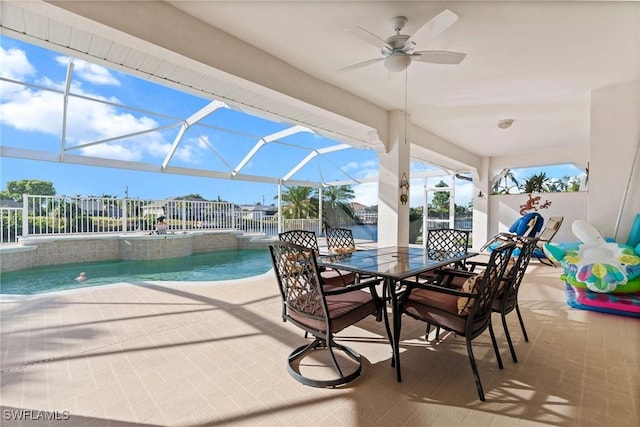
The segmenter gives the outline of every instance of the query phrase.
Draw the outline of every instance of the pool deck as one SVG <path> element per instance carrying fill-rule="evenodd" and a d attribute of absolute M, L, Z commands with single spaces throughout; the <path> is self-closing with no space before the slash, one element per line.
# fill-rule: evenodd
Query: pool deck
<path fill-rule="evenodd" d="M 338 334 L 339 341 L 355 348 L 364 358 L 362 375 L 342 389 L 316 389 L 299 384 L 286 373 L 286 355 L 306 341 L 298 328 L 282 321 L 280 300 L 273 271 L 258 277 L 235 281 L 198 283 L 162 282 L 129 283 L 25 297 L 3 297 L 0 304 L 2 425 L 119 426 L 213 426 L 242 425 L 265 426 L 451 426 L 456 425 L 479 426 L 640 426 L 640 320 L 573 309 L 566 304 L 559 270 L 532 262 L 520 292 L 520 304 L 531 342 L 524 341 L 514 312 L 508 318 L 520 362 L 512 363 L 498 316 L 493 321 L 506 368 L 498 370 L 487 333 L 475 340 L 473 345 L 487 399 L 485 403 L 478 400 L 463 340 L 447 334 L 441 342 L 424 342 L 424 324 L 403 317 L 401 352 L 404 382 L 398 384 L 390 364 L 391 352 L 383 325 L 371 317 Z M 23 417 L 58 415 L 60 421 L 48 423 L 41 420 L 17 422 L 13 410 L 32 410 Z"/>

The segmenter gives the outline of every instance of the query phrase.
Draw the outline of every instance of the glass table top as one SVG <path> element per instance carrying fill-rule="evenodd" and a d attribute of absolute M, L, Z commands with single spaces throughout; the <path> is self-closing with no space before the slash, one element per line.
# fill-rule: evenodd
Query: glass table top
<path fill-rule="evenodd" d="M 329 267 L 370 274 L 399 280 L 473 256 L 476 253 L 464 252 L 428 251 L 422 248 L 412 247 L 384 247 L 357 251 L 346 254 L 339 254 L 322 256 L 318 258 L 318 264 Z"/>

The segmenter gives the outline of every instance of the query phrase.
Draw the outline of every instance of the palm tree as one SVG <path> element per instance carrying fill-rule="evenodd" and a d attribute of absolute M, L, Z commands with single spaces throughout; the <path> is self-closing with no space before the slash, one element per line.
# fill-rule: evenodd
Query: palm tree
<path fill-rule="evenodd" d="M 353 189 L 348 185 L 341 185 L 328 187 L 322 191 L 323 199 L 323 211 L 326 221 L 330 224 L 335 226 L 341 222 L 341 220 L 354 220 L 355 218 L 354 213 L 349 203 L 355 196 Z"/>
<path fill-rule="evenodd" d="M 511 169 L 503 169 L 503 171 L 494 178 L 493 182 L 492 193 L 495 194 L 509 194 L 510 189 L 514 187 L 518 188 L 519 184 L 516 178 Z M 508 185 L 510 180 L 514 185 Z"/>
<path fill-rule="evenodd" d="M 576 176 L 569 178 L 568 185 L 566 191 L 573 192 L 581 191 L 580 190 L 580 178 Z"/>
<path fill-rule="evenodd" d="M 310 187 L 296 186 L 290 186 L 282 194 L 282 200 L 284 203 L 282 208 L 283 216 L 286 218 L 291 219 L 310 218 L 317 217 L 317 206 L 311 202 L 311 197 L 313 193 L 313 189 Z"/>
<path fill-rule="evenodd" d="M 540 173 L 532 175 L 526 179 L 522 186 L 522 190 L 524 193 L 543 192 L 547 192 L 547 186 L 549 183 L 549 178 L 544 171 Z"/>

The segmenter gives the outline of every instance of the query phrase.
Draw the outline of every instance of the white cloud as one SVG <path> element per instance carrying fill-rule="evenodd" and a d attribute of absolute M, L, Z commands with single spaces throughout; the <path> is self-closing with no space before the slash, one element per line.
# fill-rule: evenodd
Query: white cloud
<path fill-rule="evenodd" d="M 10 126 L 22 131 L 33 132 L 39 132 L 54 135 L 60 135 L 62 114 L 63 100 L 62 95 L 53 92 L 33 90 L 23 87 L 14 85 L 12 92 L 3 92 L 0 107 L 0 123 Z"/>
<path fill-rule="evenodd" d="M 42 91 L 18 85 L 5 83 L 2 87 L 0 110 L 0 124 L 26 132 L 35 132 L 59 137 L 62 128 L 63 108 L 64 100 L 61 94 L 49 91 Z M 150 129 L 158 127 L 158 123 L 152 118 L 144 116 L 138 117 L 128 112 L 124 113 L 109 105 L 72 97 L 68 103 L 66 138 L 69 146 L 79 145 Z M 74 154 L 81 153 L 87 155 L 123 160 L 140 161 L 146 157 L 163 158 L 170 148 L 170 144 L 160 132 L 154 131 L 122 140 L 118 140 L 70 151 Z M 36 72 L 23 51 L 13 49 L 6 51 L 0 48 L 2 63 L 2 75 L 19 80 Z M 103 84 L 118 84 L 104 67 L 96 66 L 84 67 L 85 62 L 80 60 L 83 78 L 98 80 L 102 79 Z M 74 81 L 72 93 L 117 103 L 118 99 L 99 96 L 85 91 Z M 64 82 L 54 82 L 46 78 L 42 80 L 49 87 L 62 89 Z M 5 86 L 11 89 L 5 91 Z"/>
<path fill-rule="evenodd" d="M 0 76 L 10 79 L 17 80 L 21 80 L 28 76 L 35 74 L 36 70 L 30 63 L 24 51 L 17 49 L 12 49 L 6 50 L 0 46 L 0 62 L 2 66 L 0 69 Z"/>
<path fill-rule="evenodd" d="M 77 59 L 73 59 L 74 64 L 73 75 L 76 77 L 88 82 L 99 85 L 109 85 L 120 86 L 120 82 L 116 79 L 106 67 L 100 65 L 89 63 L 83 60 Z M 69 57 L 63 56 L 57 56 L 56 61 L 59 65 L 67 66 L 69 62 Z"/>
<path fill-rule="evenodd" d="M 354 201 L 369 206 L 378 204 L 378 182 L 373 182 L 371 183 L 357 184 L 352 187 L 355 196 Z"/>
<path fill-rule="evenodd" d="M 378 176 L 378 162 L 374 160 L 369 160 L 361 162 L 349 162 L 342 168 L 348 173 L 359 179 L 373 178 Z"/>
<path fill-rule="evenodd" d="M 183 139 L 178 147 L 175 154 L 175 158 L 188 163 L 195 164 L 202 164 L 204 152 L 210 150 L 209 145 L 212 145 L 207 135 L 203 135 L 196 138 Z"/>

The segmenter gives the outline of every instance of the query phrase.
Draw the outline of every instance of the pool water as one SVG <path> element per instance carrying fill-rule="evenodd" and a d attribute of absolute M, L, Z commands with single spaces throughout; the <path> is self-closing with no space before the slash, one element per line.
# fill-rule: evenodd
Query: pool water
<path fill-rule="evenodd" d="M 2 273 L 0 280 L 0 294 L 20 294 L 24 295 L 104 285 L 122 282 L 157 281 L 214 281 L 245 278 L 265 273 L 272 267 L 268 249 L 245 249 L 243 250 L 228 250 L 193 254 L 187 257 L 153 260 L 139 260 L 129 261 L 119 260 L 34 267 L 17 271 Z M 83 271 L 87 278 L 81 282 L 76 279 Z"/>

